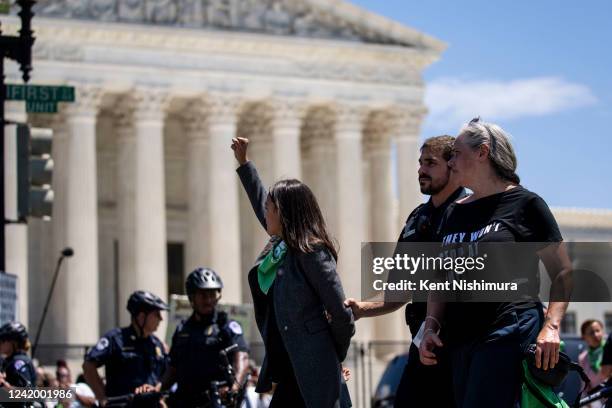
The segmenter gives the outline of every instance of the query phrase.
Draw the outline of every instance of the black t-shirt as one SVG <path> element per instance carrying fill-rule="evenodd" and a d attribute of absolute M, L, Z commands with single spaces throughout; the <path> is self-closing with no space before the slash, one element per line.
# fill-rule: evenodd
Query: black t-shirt
<path fill-rule="evenodd" d="M 439 225 L 443 215 L 450 204 L 466 195 L 464 188 L 459 188 L 452 193 L 444 203 L 437 207 L 434 206 L 431 198 L 425 203 L 419 206 L 409 215 L 397 241 L 398 243 L 407 242 L 437 242 L 436 231 Z"/>
<path fill-rule="evenodd" d="M 442 218 L 438 232 L 443 249 L 460 243 L 481 242 L 561 242 L 562 238 L 557 224 L 550 210 L 544 200 L 536 194 L 520 186 L 464 204 L 452 203 Z M 540 307 L 534 302 L 493 303 L 462 302 L 447 304 L 445 318 L 451 342 L 476 338 L 494 328 L 497 321 L 506 313 L 519 308 Z M 528 277 L 533 282 L 537 282 L 539 277 L 538 258 L 534 251 L 533 258 L 517 260 L 510 266 L 521 270 L 515 272 Z"/>
<path fill-rule="evenodd" d="M 399 243 L 436 242 L 438 238 L 436 234 L 438 227 L 443 215 L 451 203 L 466 195 L 465 189 L 459 188 L 449 196 L 446 201 L 437 207 L 433 205 L 432 199 L 414 209 L 407 219 L 405 225 L 400 234 L 397 241 Z M 406 305 L 405 312 L 405 317 L 406 323 L 409 327 L 412 334 L 415 336 L 426 315 L 427 307 L 426 301 L 414 301 Z M 405 275 L 392 269 L 389 275 L 388 282 L 394 282 L 400 281 Z M 393 301 L 394 299 L 387 298 L 388 301 Z M 396 249 L 396 253 L 400 252 Z"/>

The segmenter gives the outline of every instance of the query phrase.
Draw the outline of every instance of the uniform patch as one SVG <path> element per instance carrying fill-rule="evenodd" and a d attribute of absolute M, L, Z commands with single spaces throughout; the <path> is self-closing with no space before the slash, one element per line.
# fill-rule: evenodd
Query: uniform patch
<path fill-rule="evenodd" d="M 402 238 L 406 238 L 414 234 L 416 231 L 415 229 L 409 230 L 406 228 L 405 228 L 403 233 Z"/>
<path fill-rule="evenodd" d="M 161 348 L 158 346 L 156 346 L 155 349 L 157 357 L 162 357 L 162 355 Z"/>
<path fill-rule="evenodd" d="M 21 360 L 17 360 L 14 364 L 14 368 L 18 371 L 26 365 L 25 361 Z"/>
<path fill-rule="evenodd" d="M 109 346 L 109 341 L 106 337 L 102 337 L 95 346 L 98 351 L 101 351 L 105 349 Z"/>
<path fill-rule="evenodd" d="M 413 235 L 415 232 L 414 223 L 415 225 L 415 217 L 410 217 L 407 221 L 404 227 L 402 235 L 402 238 L 406 238 L 409 236 Z"/>
<path fill-rule="evenodd" d="M 231 321 L 228 326 L 233 333 L 237 335 L 241 335 L 243 332 L 241 327 L 239 323 L 235 321 Z"/>

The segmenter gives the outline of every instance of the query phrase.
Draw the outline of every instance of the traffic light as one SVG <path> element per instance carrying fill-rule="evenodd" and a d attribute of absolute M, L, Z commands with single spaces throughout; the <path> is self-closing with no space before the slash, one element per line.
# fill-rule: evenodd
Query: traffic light
<path fill-rule="evenodd" d="M 53 133 L 52 129 L 38 128 L 33 128 L 25 124 L 17 124 L 17 176 L 18 180 L 17 193 L 17 213 L 19 221 L 29 217 L 45 218 L 51 217 L 53 200 L 53 191 L 51 187 L 53 167 L 53 161 L 51 157 L 52 139 Z"/>

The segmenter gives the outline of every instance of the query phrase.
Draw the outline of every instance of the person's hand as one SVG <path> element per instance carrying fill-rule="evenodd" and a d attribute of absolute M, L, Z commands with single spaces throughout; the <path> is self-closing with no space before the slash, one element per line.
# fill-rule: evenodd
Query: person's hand
<path fill-rule="evenodd" d="M 325 309 L 324 314 L 324 315 L 327 321 L 331 324 L 332 322 L 332 317 Z"/>
<path fill-rule="evenodd" d="M 362 303 L 353 298 L 347 298 L 344 302 L 345 307 L 350 307 L 353 313 L 355 321 L 362 317 L 364 317 L 364 311 Z"/>
<path fill-rule="evenodd" d="M 536 367 L 544 370 L 553 369 L 559 360 L 560 344 L 559 330 L 548 323 L 545 323 L 537 338 L 535 359 Z"/>
<path fill-rule="evenodd" d="M 437 347 L 442 347 L 443 344 L 438 335 L 431 329 L 427 329 L 424 335 L 419 348 L 420 361 L 425 365 L 434 365 L 438 363 L 436 354 L 432 351 Z"/>
<path fill-rule="evenodd" d="M 241 388 L 239 384 L 235 382 L 231 388 L 230 392 L 234 395 L 236 395 L 240 392 Z"/>
<path fill-rule="evenodd" d="M 234 152 L 235 157 L 237 161 L 238 161 L 240 165 L 244 165 L 248 160 L 247 155 L 247 150 L 249 141 L 247 138 L 237 137 L 232 139 L 232 143 L 231 147 Z"/>
<path fill-rule="evenodd" d="M 219 395 L 222 399 L 226 398 L 226 397 L 230 391 L 230 388 L 227 386 L 221 386 L 223 387 L 219 387 L 218 390 Z"/>
<path fill-rule="evenodd" d="M 351 373 L 350 369 L 346 367 L 342 367 L 342 375 L 345 382 L 347 382 L 349 381 L 351 377 Z"/>
<path fill-rule="evenodd" d="M 158 387 L 154 386 L 150 384 L 143 384 L 135 389 L 134 393 L 136 394 L 140 394 L 150 392 L 157 391 L 159 390 Z"/>
<path fill-rule="evenodd" d="M 6 381 L 6 374 L 4 372 L 0 372 L 0 387 L 3 387 L 5 385 Z"/>

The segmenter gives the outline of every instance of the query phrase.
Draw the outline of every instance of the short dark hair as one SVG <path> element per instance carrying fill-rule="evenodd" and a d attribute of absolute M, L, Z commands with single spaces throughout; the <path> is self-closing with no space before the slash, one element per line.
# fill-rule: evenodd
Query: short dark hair
<path fill-rule="evenodd" d="M 584 336 L 589 327 L 594 323 L 598 323 L 603 329 L 604 327 L 603 323 L 599 320 L 595 319 L 586 319 L 581 325 L 581 335 L 583 335 Z"/>
<path fill-rule="evenodd" d="M 455 140 L 454 136 L 446 135 L 441 135 L 426 139 L 420 149 L 421 153 L 425 149 L 429 150 L 434 154 L 439 154 L 445 161 L 449 161 L 451 159 Z"/>

